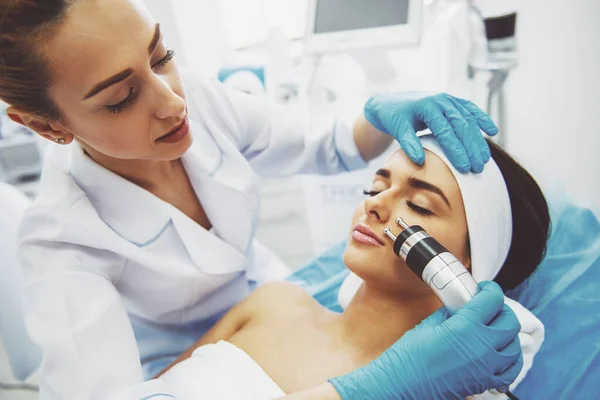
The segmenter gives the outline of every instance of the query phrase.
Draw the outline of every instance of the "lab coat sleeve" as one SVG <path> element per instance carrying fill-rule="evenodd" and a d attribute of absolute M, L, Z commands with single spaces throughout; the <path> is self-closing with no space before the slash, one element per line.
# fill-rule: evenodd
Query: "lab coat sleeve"
<path fill-rule="evenodd" d="M 197 400 L 198 396 L 190 397 L 188 393 L 201 394 L 207 389 L 196 380 L 183 379 L 198 373 L 198 366 L 193 362 L 183 361 L 161 378 L 144 382 L 138 347 L 130 320 L 118 289 L 119 279 L 127 265 L 126 259 L 112 252 L 93 247 L 93 242 L 84 238 L 76 221 L 63 215 L 60 209 L 28 210 L 23 218 L 20 229 L 19 257 L 25 283 L 22 290 L 22 302 L 26 326 L 31 339 L 43 350 L 43 360 L 40 369 L 40 400 L 123 400 L 162 399 Z"/>
<path fill-rule="evenodd" d="M 20 246 L 21 260 L 25 272 L 26 282 L 22 292 L 24 313 L 28 331 L 33 341 L 41 347 L 44 355 L 40 373 L 40 400 L 82 399 L 99 400 L 115 399 L 124 400 L 138 400 L 143 398 L 164 399 L 176 398 L 163 381 L 144 381 L 137 345 L 127 313 L 117 290 L 109 278 L 93 270 L 87 261 L 96 250 L 85 252 L 75 246 L 61 243 L 24 241 Z"/>
<path fill-rule="evenodd" d="M 197 115 L 205 124 L 208 130 L 225 132 L 259 175 L 273 177 L 287 176 L 297 173 L 332 174 L 363 168 L 368 165 L 362 158 L 353 139 L 352 128 L 340 120 L 330 120 L 318 128 L 308 118 L 304 118 L 298 106 L 274 106 L 264 99 L 229 89 L 216 80 L 196 81 L 187 88 L 189 115 Z"/>
<path fill-rule="evenodd" d="M 27 243 L 21 246 L 22 263 L 28 277 L 22 292 L 25 317 L 30 336 L 43 350 L 44 356 L 41 368 L 40 396 L 42 400 L 53 399 L 108 399 L 122 389 L 143 383 L 143 377 L 136 343 L 128 317 L 118 292 L 107 277 L 90 271 L 90 266 L 79 260 L 79 250 L 53 243 L 37 244 Z M 68 263 L 67 269 L 63 263 Z"/>

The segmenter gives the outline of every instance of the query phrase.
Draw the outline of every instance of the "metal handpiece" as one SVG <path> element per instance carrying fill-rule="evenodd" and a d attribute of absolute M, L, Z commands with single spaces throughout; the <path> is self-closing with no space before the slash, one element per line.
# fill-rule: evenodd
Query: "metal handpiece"
<path fill-rule="evenodd" d="M 400 217 L 399 216 L 396 220 L 396 223 L 404 229 L 410 228 L 409 227 L 409 225 L 405 223 L 405 221 Z"/>
<path fill-rule="evenodd" d="M 385 228 L 383 232 L 386 236 L 387 236 L 393 241 L 397 240 L 396 239 L 396 236 L 392 234 L 390 229 L 389 228 Z"/>
<path fill-rule="evenodd" d="M 453 314 L 474 296 L 479 289 L 477 284 L 463 264 L 421 227 L 416 225 L 410 227 L 402 218 L 398 218 L 394 221 L 404 230 L 397 236 L 388 228 L 384 228 L 384 234 L 394 242 L 394 252 L 407 263 L 410 269 L 426 283 L 435 293 L 447 309 Z"/>

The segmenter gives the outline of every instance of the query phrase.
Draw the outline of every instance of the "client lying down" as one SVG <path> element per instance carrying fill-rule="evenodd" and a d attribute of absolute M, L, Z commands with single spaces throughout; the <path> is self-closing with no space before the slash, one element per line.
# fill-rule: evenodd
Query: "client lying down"
<path fill-rule="evenodd" d="M 301 288 L 289 283 L 268 284 L 258 289 L 228 313 L 182 358 L 191 357 L 203 373 L 177 380 L 206 381 L 206 388 L 214 387 L 220 398 L 273 398 L 316 386 L 330 378 L 347 373 L 370 362 L 407 332 L 439 308 L 442 304 L 429 288 L 393 253 L 392 244 L 382 233 L 385 226 L 394 226 L 395 217 L 401 216 L 410 225 L 419 224 L 460 260 L 470 270 L 477 281 L 494 279 L 505 291 L 516 286 L 533 272 L 543 257 L 549 228 L 548 208 L 541 190 L 531 176 L 500 148 L 490 143 L 492 159 L 481 175 L 461 175 L 453 169 L 434 140 L 424 136 L 423 144 L 427 150 L 425 166 L 418 167 L 400 150 L 391 155 L 376 175 L 366 198 L 356 209 L 344 258 L 346 266 L 364 281 L 345 311 L 340 314 L 326 310 Z M 232 391 L 223 394 L 224 386 Z"/>

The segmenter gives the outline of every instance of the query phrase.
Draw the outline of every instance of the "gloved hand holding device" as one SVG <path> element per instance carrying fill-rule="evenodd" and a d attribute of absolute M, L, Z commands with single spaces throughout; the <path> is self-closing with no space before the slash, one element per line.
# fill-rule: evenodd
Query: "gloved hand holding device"
<path fill-rule="evenodd" d="M 377 359 L 360 369 L 329 381 L 344 400 L 464 399 L 468 395 L 482 393 L 489 389 L 506 387 L 516 379 L 523 365 L 521 346 L 517 335 L 520 329 L 519 321 L 512 310 L 505 305 L 502 291 L 496 283 L 487 281 L 479 284 L 481 291 L 451 318 L 443 307 L 407 333 Z"/>

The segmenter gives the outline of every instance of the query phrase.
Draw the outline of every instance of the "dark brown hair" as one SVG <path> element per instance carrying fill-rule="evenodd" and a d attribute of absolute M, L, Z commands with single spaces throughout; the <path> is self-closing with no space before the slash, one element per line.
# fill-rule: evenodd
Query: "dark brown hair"
<path fill-rule="evenodd" d="M 488 141 L 493 159 L 498 166 L 505 180 L 511 204 L 513 229 L 511 244 L 508 255 L 500 271 L 494 280 L 506 291 L 512 289 L 529 277 L 535 270 L 544 258 L 550 226 L 550 217 L 547 203 L 542 191 L 534 179 L 521 165 L 499 146 L 492 142 Z"/>
<path fill-rule="evenodd" d="M 44 58 L 41 50 L 44 42 L 51 38 L 73 0 L 0 0 L 0 99 L 9 104 L 24 111 L 45 119 L 52 120 L 58 119 L 59 112 L 49 95 L 49 89 L 52 79 L 48 64 Z"/>

